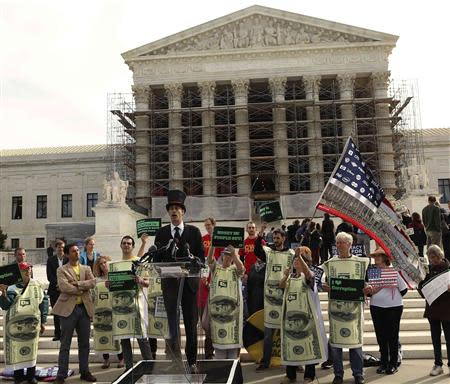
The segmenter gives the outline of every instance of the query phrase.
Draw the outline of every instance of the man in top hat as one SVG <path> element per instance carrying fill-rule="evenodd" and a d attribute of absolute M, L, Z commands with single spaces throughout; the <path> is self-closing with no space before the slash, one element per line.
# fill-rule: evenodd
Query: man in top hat
<path fill-rule="evenodd" d="M 202 237 L 200 231 L 197 227 L 191 225 L 185 224 L 183 220 L 186 210 L 184 203 L 186 195 L 183 191 L 177 190 L 170 190 L 168 193 L 168 200 L 166 208 L 170 218 L 170 224 L 162 227 L 157 231 L 155 238 L 155 245 L 158 247 L 166 246 L 170 240 L 174 240 L 178 247 L 177 258 L 184 258 L 189 252 L 203 261 L 205 261 L 202 241 Z M 199 277 L 190 277 L 185 280 L 182 292 L 181 304 L 183 313 L 183 318 L 186 336 L 186 347 L 185 351 L 191 371 L 196 372 L 197 346 L 197 328 L 198 312 L 196 296 L 199 284 Z M 177 316 L 177 301 L 179 285 L 179 280 L 175 278 L 162 279 L 162 288 L 164 300 L 169 326 L 170 338 L 168 341 L 169 352 L 173 354 L 176 359 L 181 359 L 181 354 L 179 340 L 179 322 Z"/>

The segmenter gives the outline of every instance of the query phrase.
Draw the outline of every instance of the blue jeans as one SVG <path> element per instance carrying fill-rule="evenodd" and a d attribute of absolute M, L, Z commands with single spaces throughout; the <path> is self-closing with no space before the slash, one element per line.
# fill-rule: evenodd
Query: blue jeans
<path fill-rule="evenodd" d="M 353 377 L 359 377 L 363 376 L 363 355 L 362 348 L 361 347 L 349 349 L 349 356 Z M 331 347 L 333 363 L 334 374 L 335 376 L 343 378 L 344 374 L 343 363 L 342 348 Z"/>
<path fill-rule="evenodd" d="M 265 327 L 264 330 L 264 338 L 263 357 L 262 362 L 264 366 L 269 367 L 270 365 L 272 352 L 273 336 L 275 329 Z"/>

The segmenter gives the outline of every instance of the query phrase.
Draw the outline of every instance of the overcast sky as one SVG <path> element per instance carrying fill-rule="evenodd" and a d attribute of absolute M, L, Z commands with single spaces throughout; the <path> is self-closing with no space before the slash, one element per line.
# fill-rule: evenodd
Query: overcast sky
<path fill-rule="evenodd" d="M 44 0 L 0 0 L 0 78 L 1 82 L 0 107 L 0 148 L 16 148 L 104 143 L 106 139 L 106 108 L 107 92 L 130 92 L 131 73 L 119 54 L 123 52 L 254 4 L 255 0 L 198 1 L 116 0 L 56 1 Z M 323 0 L 306 1 L 260 0 L 257 4 L 397 35 L 401 37 L 389 60 L 393 79 L 417 79 L 419 83 L 422 124 L 425 128 L 450 126 L 450 115 L 448 111 L 450 44 L 449 19 L 450 3 L 446 0 L 408 2 L 404 1 L 366 0 L 349 1 Z"/>

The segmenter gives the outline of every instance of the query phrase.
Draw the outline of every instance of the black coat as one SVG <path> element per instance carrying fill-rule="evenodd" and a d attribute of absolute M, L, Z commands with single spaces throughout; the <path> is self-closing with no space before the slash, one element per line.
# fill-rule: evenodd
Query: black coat
<path fill-rule="evenodd" d="M 264 292 L 265 270 L 266 270 L 265 266 L 261 270 L 257 271 L 254 264 L 251 268 L 248 277 L 247 283 L 248 299 L 247 297 L 248 315 L 250 316 L 254 313 L 264 308 Z"/>
<path fill-rule="evenodd" d="M 197 227 L 190 225 L 184 223 L 184 229 L 181 235 L 181 243 L 179 247 L 180 248 L 177 254 L 177 258 L 183 256 L 183 244 L 189 244 L 189 249 L 192 254 L 197 257 L 204 262 L 205 260 L 204 254 L 202 237 L 200 231 Z M 155 244 L 158 248 L 166 246 L 171 239 L 173 239 L 171 232 L 171 228 L 170 224 L 160 228 L 157 232 L 155 236 Z M 187 278 L 187 284 L 193 292 L 196 292 L 198 288 L 198 278 Z"/>
<path fill-rule="evenodd" d="M 59 292 L 57 288 L 57 270 L 59 267 L 58 259 L 57 255 L 53 255 L 47 259 L 46 272 L 49 283 L 48 291 L 49 295 Z M 68 258 L 64 255 L 63 261 L 63 265 L 67 263 L 68 262 Z"/>

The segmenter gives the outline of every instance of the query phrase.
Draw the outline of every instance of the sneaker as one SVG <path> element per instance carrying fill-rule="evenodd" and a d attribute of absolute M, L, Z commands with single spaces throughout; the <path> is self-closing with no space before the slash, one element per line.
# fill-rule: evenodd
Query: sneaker
<path fill-rule="evenodd" d="M 85 372 L 81 374 L 80 375 L 80 379 L 86 381 L 91 382 L 95 382 L 97 381 L 96 377 L 95 377 L 89 372 Z"/>
<path fill-rule="evenodd" d="M 329 369 L 333 366 L 333 362 L 329 359 L 325 361 L 321 364 L 321 368 L 324 369 Z"/>
<path fill-rule="evenodd" d="M 398 370 L 397 365 L 393 366 L 391 366 L 386 370 L 386 374 L 390 375 L 394 374 L 399 371 Z"/>
<path fill-rule="evenodd" d="M 385 366 L 380 366 L 376 369 L 376 373 L 379 374 L 385 374 L 387 369 Z"/>
<path fill-rule="evenodd" d="M 437 376 L 443 373 L 443 369 L 442 366 L 434 365 L 429 375 L 432 376 Z"/>
<path fill-rule="evenodd" d="M 268 369 L 269 367 L 267 366 L 263 363 L 261 363 L 256 369 L 255 371 L 257 372 L 261 372 Z"/>
<path fill-rule="evenodd" d="M 110 363 L 109 359 L 105 359 L 101 367 L 103 369 L 108 369 L 110 367 Z"/>
<path fill-rule="evenodd" d="M 335 376 L 332 382 L 332 384 L 343 384 L 343 378 L 338 376 Z"/>
<path fill-rule="evenodd" d="M 363 376 L 357 376 L 353 378 L 355 379 L 354 380 L 355 384 L 365 384 L 365 380 Z"/>
<path fill-rule="evenodd" d="M 125 364 L 124 363 L 124 359 L 122 359 L 118 361 L 117 368 L 124 368 Z"/>

